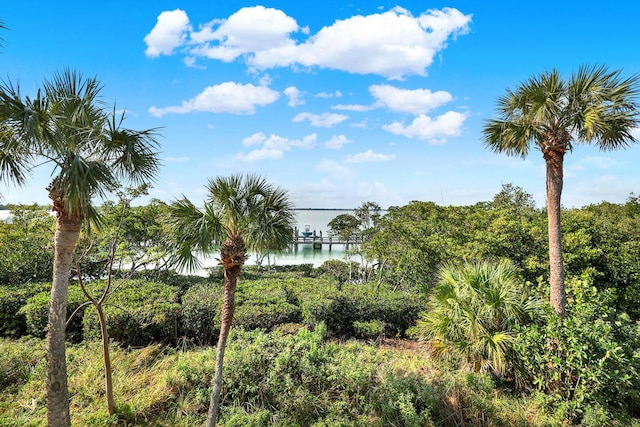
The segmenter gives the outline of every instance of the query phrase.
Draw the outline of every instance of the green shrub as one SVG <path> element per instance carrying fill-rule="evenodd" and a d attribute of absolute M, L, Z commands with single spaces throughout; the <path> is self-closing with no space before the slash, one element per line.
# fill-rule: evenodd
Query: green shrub
<path fill-rule="evenodd" d="M 187 290 L 182 298 L 180 322 L 179 325 L 179 336 L 196 345 L 214 345 L 219 333 L 222 298 L 222 287 L 220 284 L 208 283 L 202 283 L 194 286 Z"/>
<path fill-rule="evenodd" d="M 416 295 L 405 291 L 396 291 L 385 285 L 378 287 L 374 283 L 360 284 L 346 284 L 339 290 L 325 285 L 303 291 L 300 297 L 302 301 L 302 320 L 308 325 L 313 326 L 321 322 L 325 323 L 329 332 L 334 335 L 345 337 L 353 337 L 357 335 L 354 322 L 371 322 L 378 321 L 385 324 L 384 335 L 390 337 L 404 337 L 407 329 L 414 325 L 419 312 L 422 308 L 422 304 Z"/>
<path fill-rule="evenodd" d="M 356 337 L 369 340 L 376 339 L 384 336 L 385 332 L 386 324 L 378 319 L 373 321 L 368 321 L 362 322 L 358 321 L 354 321 L 353 324 L 355 331 Z"/>
<path fill-rule="evenodd" d="M 25 316 L 27 334 L 40 338 L 44 338 L 47 334 L 48 312 L 50 295 L 50 291 L 44 291 L 31 296 L 20 310 L 19 314 Z M 71 283 L 68 289 L 67 314 L 67 319 L 87 300 L 77 284 Z M 83 339 L 82 326 L 84 310 L 82 309 L 76 313 L 66 329 L 66 338 L 74 342 L 79 342 Z"/>
<path fill-rule="evenodd" d="M 569 316 L 563 320 L 554 315 L 545 323 L 524 328 L 519 338 L 517 348 L 521 361 L 523 386 L 543 391 L 549 398 L 548 406 L 554 408 L 568 418 L 577 421 L 585 417 L 590 420 L 602 417 L 602 408 L 622 410 L 632 414 L 640 414 L 640 323 L 631 321 L 628 315 L 615 309 L 611 304 L 616 298 L 610 291 L 598 291 L 592 284 L 591 275 L 587 272 L 580 278 L 567 279 L 568 307 Z"/>
<path fill-rule="evenodd" d="M 263 279 L 254 281 L 242 281 L 238 286 L 236 297 L 237 306 L 233 325 L 247 330 L 258 329 L 271 330 L 280 324 L 293 323 L 299 322 L 301 310 L 297 303 L 297 296 L 287 287 L 286 282 L 276 279 Z"/>
<path fill-rule="evenodd" d="M 26 303 L 29 298 L 38 293 L 43 292 L 48 292 L 51 286 L 51 283 L 37 283 L 33 284 L 27 284 L 20 286 L 0 286 L 0 336 L 15 338 L 19 338 L 27 333 L 27 326 L 25 314 L 19 311 Z"/>
<path fill-rule="evenodd" d="M 321 274 L 325 274 L 333 278 L 338 282 L 340 286 L 349 281 L 352 277 L 356 275 L 360 268 L 360 264 L 353 261 L 349 263 L 339 260 L 328 260 L 323 262 L 323 264 L 318 267 L 317 271 Z"/>
<path fill-rule="evenodd" d="M 180 308 L 178 301 L 179 293 L 177 288 L 162 283 L 137 280 L 130 280 L 125 282 L 114 291 L 105 301 L 104 308 L 110 338 L 125 346 L 143 346 L 152 343 L 175 343 L 177 338 L 177 327 Z M 100 331 L 97 315 L 93 306 L 89 306 L 84 316 L 84 333 L 87 338 L 95 339 L 100 337 Z M 99 289 L 100 281 L 93 284 Z"/>

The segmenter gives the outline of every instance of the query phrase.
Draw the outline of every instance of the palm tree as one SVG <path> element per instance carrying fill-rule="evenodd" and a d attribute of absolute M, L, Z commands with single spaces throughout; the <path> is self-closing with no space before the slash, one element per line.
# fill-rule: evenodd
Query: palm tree
<path fill-rule="evenodd" d="M 22 98 L 19 87 L 10 82 L 0 85 L 0 179 L 24 186 L 32 169 L 41 165 L 52 165 L 52 180 L 47 189 L 56 215 L 53 278 L 48 318 L 47 349 L 47 416 L 49 426 L 70 426 L 70 420 L 65 351 L 65 327 L 68 287 L 73 253 L 82 224 L 99 223 L 99 216 L 91 201 L 94 196 L 104 197 L 122 181 L 129 181 L 137 184 L 153 180 L 159 168 L 154 130 L 134 131 L 121 127 L 124 116 L 116 117 L 115 108 L 112 113 L 108 112 L 100 96 L 101 86 L 96 78 L 84 78 L 74 71 L 67 69 L 60 73 L 56 73 L 51 81 L 46 80 L 34 99 L 28 97 Z"/>
<path fill-rule="evenodd" d="M 416 331 L 420 338 L 429 340 L 435 356 L 452 358 L 475 371 L 479 371 L 484 368 L 491 368 L 496 374 L 504 375 L 510 365 L 508 357 L 515 339 L 514 331 L 517 325 L 542 315 L 541 302 L 534 297 L 529 297 L 515 267 L 511 262 L 504 260 L 497 263 L 482 262 L 466 263 L 460 266 L 446 264 L 439 269 L 436 286 L 429 299 L 426 310 L 417 322 Z"/>
<path fill-rule="evenodd" d="M 546 177 L 550 270 L 550 301 L 556 313 L 562 317 L 566 316 L 565 306 L 566 298 L 564 283 L 565 273 L 562 252 L 560 212 L 563 181 L 563 160 L 566 152 L 572 150 L 574 143 L 594 144 L 602 150 L 613 150 L 626 147 L 636 141 L 631 132 L 638 123 L 637 102 L 639 75 L 624 79 L 619 71 L 610 72 L 607 68 L 583 66 L 567 80 L 562 79 L 558 71 L 554 70 L 533 77 L 498 99 L 498 119 L 489 120 L 483 128 L 484 143 L 491 151 L 526 158 L 533 143 L 541 150 L 546 163 Z"/>
<path fill-rule="evenodd" d="M 235 290 L 242 266 L 247 258 L 247 250 L 283 250 L 292 242 L 293 236 L 292 229 L 294 222 L 293 207 L 285 191 L 271 185 L 263 178 L 250 174 L 246 176 L 239 174 L 228 177 L 220 177 L 207 181 L 207 197 L 203 209 L 199 209 L 185 197 L 172 203 L 170 207 L 170 222 L 175 234 L 175 250 L 180 268 L 197 269 L 202 265 L 197 256 L 210 254 L 219 247 L 220 251 L 219 261 L 224 271 L 224 285 L 221 327 L 217 348 L 215 372 L 207 421 L 207 427 L 213 427 L 216 423 L 220 402 L 224 353 L 235 309 Z"/>

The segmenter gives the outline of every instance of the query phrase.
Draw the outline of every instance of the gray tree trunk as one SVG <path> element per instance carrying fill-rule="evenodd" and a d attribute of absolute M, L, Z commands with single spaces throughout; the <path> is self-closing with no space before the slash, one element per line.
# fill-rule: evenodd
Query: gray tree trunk
<path fill-rule="evenodd" d="M 47 376 L 46 380 L 47 392 L 47 418 L 49 427 L 70 427 L 69 395 L 67 381 L 66 355 L 65 348 L 65 331 L 69 278 L 73 254 L 79 234 L 81 223 L 79 219 L 69 219 L 59 214 L 56 226 L 55 239 L 53 277 L 48 316 L 48 328 L 46 344 Z"/>
<path fill-rule="evenodd" d="M 564 151 L 549 151 L 544 154 L 546 165 L 546 177 L 548 224 L 549 246 L 550 274 L 550 303 L 557 315 L 563 318 L 566 316 L 565 268 L 564 268 L 562 244 L 561 217 L 561 196 L 563 185 L 563 163 Z"/>
<path fill-rule="evenodd" d="M 222 384 L 223 363 L 227 340 L 232 323 L 235 309 L 235 293 L 237 282 L 241 267 L 238 264 L 230 267 L 225 267 L 224 272 L 224 288 L 221 327 L 217 348 L 216 359 L 216 368 L 214 377 L 206 426 L 209 427 L 215 427 L 220 406 L 220 399 Z"/>

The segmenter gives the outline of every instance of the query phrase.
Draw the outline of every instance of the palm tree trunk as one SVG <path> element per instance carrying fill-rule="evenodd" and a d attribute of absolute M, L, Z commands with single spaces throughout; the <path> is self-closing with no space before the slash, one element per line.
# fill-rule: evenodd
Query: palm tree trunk
<path fill-rule="evenodd" d="M 561 214 L 561 196 L 563 185 L 563 160 L 565 152 L 560 150 L 549 150 L 544 153 L 544 158 L 546 162 L 546 168 L 547 182 L 546 181 L 547 197 L 550 272 L 550 303 L 557 315 L 563 318 L 566 316 L 566 310 L 565 273 L 562 249 Z"/>
<path fill-rule="evenodd" d="M 47 418 L 49 427 L 70 427 L 69 397 L 67 378 L 65 343 L 65 331 L 69 278 L 73 254 L 81 226 L 81 220 L 77 218 L 70 218 L 58 211 L 58 218 L 56 223 L 53 277 L 48 317 L 48 328 L 46 344 L 47 374 Z"/>
<path fill-rule="evenodd" d="M 217 346 L 216 361 L 216 368 L 210 400 L 210 404 L 207 419 L 206 427 L 215 427 L 220 405 L 220 397 L 222 385 L 222 380 L 223 362 L 226 345 L 227 340 L 232 323 L 235 309 L 235 294 L 238 277 L 240 273 L 241 265 L 234 264 L 224 266 L 224 289 L 222 313 L 221 328 Z"/>

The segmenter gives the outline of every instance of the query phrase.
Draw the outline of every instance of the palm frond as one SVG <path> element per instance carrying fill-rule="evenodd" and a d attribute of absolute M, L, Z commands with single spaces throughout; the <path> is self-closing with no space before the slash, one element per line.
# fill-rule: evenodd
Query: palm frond
<path fill-rule="evenodd" d="M 158 148 L 157 133 L 158 129 L 151 129 L 139 131 L 123 128 L 122 124 L 125 117 L 125 112 L 116 120 L 115 106 L 112 115 L 105 128 L 104 140 L 101 146 L 101 154 L 109 163 L 118 177 L 131 182 L 135 185 L 143 184 L 155 181 L 160 165 L 157 149 Z"/>

